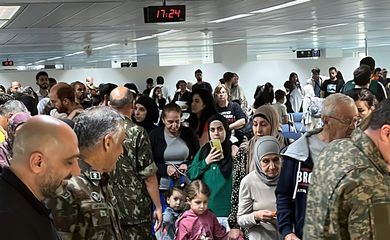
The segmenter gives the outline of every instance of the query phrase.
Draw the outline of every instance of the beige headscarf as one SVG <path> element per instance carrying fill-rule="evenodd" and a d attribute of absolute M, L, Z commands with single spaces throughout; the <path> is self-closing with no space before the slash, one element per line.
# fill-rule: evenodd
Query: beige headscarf
<path fill-rule="evenodd" d="M 272 105 L 266 104 L 268 105 L 263 105 L 256 109 L 253 116 L 253 119 L 259 116 L 263 118 L 268 121 L 271 126 L 271 136 L 273 136 L 278 140 L 281 147 L 284 148 L 285 144 L 283 136 L 279 133 L 280 124 L 279 119 L 279 115 Z M 254 146 L 257 139 L 255 136 L 249 140 L 248 145 L 248 163 L 247 161 L 246 169 L 247 173 L 250 173 L 251 171 L 255 170 L 255 161 L 253 161 L 253 156 Z"/>

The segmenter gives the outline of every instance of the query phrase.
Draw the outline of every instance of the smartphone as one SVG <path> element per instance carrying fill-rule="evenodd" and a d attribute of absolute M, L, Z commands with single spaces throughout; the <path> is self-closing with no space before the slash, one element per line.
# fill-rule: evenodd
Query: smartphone
<path fill-rule="evenodd" d="M 217 148 L 215 149 L 218 150 L 221 152 L 221 159 L 223 159 L 224 158 L 223 151 L 221 144 L 220 139 L 213 139 L 209 141 L 211 142 L 210 143 L 211 147 Z"/>

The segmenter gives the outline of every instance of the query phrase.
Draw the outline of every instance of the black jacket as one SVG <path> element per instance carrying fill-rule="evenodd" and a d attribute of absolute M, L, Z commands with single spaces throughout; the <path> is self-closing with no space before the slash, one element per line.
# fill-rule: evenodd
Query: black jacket
<path fill-rule="evenodd" d="M 159 179 L 162 177 L 167 177 L 167 166 L 164 159 L 164 152 L 167 146 L 164 136 L 164 127 L 159 127 L 151 131 L 149 135 L 151 143 L 153 153 L 153 157 L 156 164 L 158 168 L 157 175 Z M 189 149 L 189 158 L 187 162 L 187 166 L 191 163 L 193 158 L 199 149 L 199 141 L 196 135 L 192 129 L 187 127 L 180 127 L 180 137 L 186 144 Z"/>
<path fill-rule="evenodd" d="M 57 234 L 51 218 L 50 210 L 41 202 L 36 198 L 33 194 L 15 174 L 8 168 L 3 168 L 0 180 L 0 238 L 3 240 L 23 240 L 27 239 L 32 240 L 59 240 L 60 238 Z"/>

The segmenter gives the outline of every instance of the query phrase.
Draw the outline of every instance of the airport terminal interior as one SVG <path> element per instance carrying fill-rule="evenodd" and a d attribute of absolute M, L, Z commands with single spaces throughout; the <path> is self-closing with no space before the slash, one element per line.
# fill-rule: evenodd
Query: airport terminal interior
<path fill-rule="evenodd" d="M 0 239 L 58 239 L 201 240 L 224 239 L 228 240 L 365 239 L 389 240 L 390 232 L 390 80 L 387 74 L 390 67 L 390 0 L 165 0 L 0 0 L 0 170 Z M 17 224 L 25 226 L 25 231 L 17 230 Z"/>

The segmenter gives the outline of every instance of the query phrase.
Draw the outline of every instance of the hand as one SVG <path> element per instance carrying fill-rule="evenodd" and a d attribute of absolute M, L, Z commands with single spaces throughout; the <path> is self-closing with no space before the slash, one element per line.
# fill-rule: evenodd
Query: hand
<path fill-rule="evenodd" d="M 265 221 L 269 221 L 273 219 L 275 215 L 273 211 L 265 210 L 260 210 L 255 212 L 255 220 Z"/>
<path fill-rule="evenodd" d="M 168 165 L 167 170 L 167 172 L 168 176 L 173 178 L 177 177 L 179 173 L 177 171 L 175 167 L 171 165 Z"/>
<path fill-rule="evenodd" d="M 221 159 L 221 151 L 216 149 L 215 147 L 212 147 L 210 152 L 208 156 L 207 156 L 205 160 L 207 165 L 211 164 L 211 163 L 220 161 Z"/>
<path fill-rule="evenodd" d="M 179 166 L 179 170 L 183 173 L 185 173 L 187 170 L 187 164 L 183 163 Z"/>
<path fill-rule="evenodd" d="M 289 234 L 285 236 L 284 240 L 301 240 L 294 234 L 296 233 L 289 233 Z"/>
<path fill-rule="evenodd" d="M 242 237 L 243 234 L 241 230 L 239 229 L 230 229 L 228 236 L 228 240 L 238 240 L 241 234 Z"/>
<path fill-rule="evenodd" d="M 153 216 L 157 223 L 155 229 L 155 231 L 157 231 L 161 228 L 162 224 L 163 217 L 162 210 L 161 208 L 156 208 L 153 214 Z"/>

